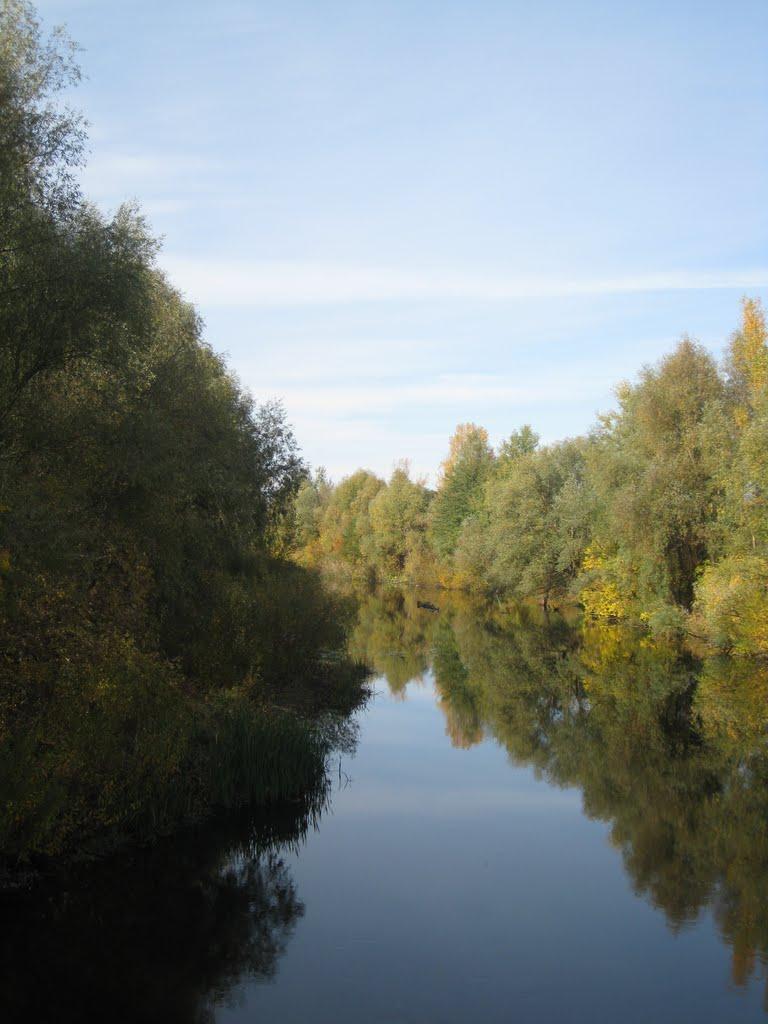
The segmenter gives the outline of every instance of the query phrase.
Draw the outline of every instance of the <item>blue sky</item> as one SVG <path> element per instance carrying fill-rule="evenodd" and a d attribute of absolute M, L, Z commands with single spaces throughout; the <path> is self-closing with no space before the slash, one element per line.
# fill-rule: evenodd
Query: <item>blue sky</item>
<path fill-rule="evenodd" d="M 597 0 L 381 0 L 371 1 L 42 0 L 36 5 L 46 24 L 65 23 L 84 49 L 80 60 L 87 77 L 73 99 L 91 121 L 91 160 L 83 179 L 88 194 L 106 209 L 137 197 L 164 243 L 161 265 L 205 316 L 207 336 L 257 398 L 281 397 L 307 459 L 338 477 L 362 464 L 387 475 L 396 459 L 408 457 L 417 473 L 434 474 L 457 422 L 483 423 L 495 442 L 526 421 L 548 440 L 583 432 L 612 402 L 613 385 L 660 357 L 686 331 L 718 353 L 738 319 L 741 294 L 768 296 L 768 4 L 765 0 L 601 2 Z"/>

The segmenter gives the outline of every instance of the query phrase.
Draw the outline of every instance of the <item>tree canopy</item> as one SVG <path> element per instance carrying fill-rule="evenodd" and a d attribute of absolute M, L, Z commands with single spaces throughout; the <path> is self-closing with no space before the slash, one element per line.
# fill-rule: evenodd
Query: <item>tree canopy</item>
<path fill-rule="evenodd" d="M 494 451 L 482 426 L 462 423 L 454 433 L 434 492 L 397 471 L 388 484 L 379 481 L 363 494 L 359 473 L 323 493 L 327 517 L 316 517 L 313 538 L 304 541 L 303 552 L 332 552 L 349 571 L 384 579 L 443 585 L 550 603 L 579 602 L 591 617 L 640 621 L 661 634 L 689 629 L 706 635 L 719 646 L 743 653 L 768 653 L 768 640 L 761 624 L 768 613 L 768 514 L 768 347 L 764 314 L 758 300 L 744 299 L 741 328 L 731 337 L 722 367 L 703 346 L 686 337 L 656 366 L 644 366 L 635 382 L 618 385 L 616 410 L 600 418 L 590 435 L 543 446 L 529 424 L 514 431 Z M 355 543 L 334 540 L 352 515 Z M 354 509 L 346 498 L 353 488 L 357 497 Z"/>

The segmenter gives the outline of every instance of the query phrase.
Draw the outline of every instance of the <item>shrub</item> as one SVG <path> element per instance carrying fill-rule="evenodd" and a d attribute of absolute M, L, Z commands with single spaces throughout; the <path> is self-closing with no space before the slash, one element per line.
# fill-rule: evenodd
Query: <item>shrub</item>
<path fill-rule="evenodd" d="M 714 565 L 707 566 L 701 575 L 696 588 L 696 611 L 700 617 L 710 641 L 719 648 L 746 655 L 768 655 L 768 560 L 757 556 L 732 556 Z"/>

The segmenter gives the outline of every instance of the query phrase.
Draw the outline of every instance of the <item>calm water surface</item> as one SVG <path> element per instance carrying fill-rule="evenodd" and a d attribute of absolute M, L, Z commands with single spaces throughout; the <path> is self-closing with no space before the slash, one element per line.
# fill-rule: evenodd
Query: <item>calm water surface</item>
<path fill-rule="evenodd" d="M 103 1020 L 325 1022 L 732 1022 L 763 1020 L 768 930 L 764 737 L 767 683 L 758 671 L 715 662 L 708 667 L 616 632 L 586 633 L 561 621 L 531 622 L 523 615 L 491 618 L 459 605 L 431 614 L 416 608 L 413 599 L 373 598 L 362 606 L 352 650 L 376 669 L 373 701 L 358 716 L 358 751 L 338 757 L 331 806 L 304 838 L 290 830 L 246 821 L 212 826 L 162 849 L 94 872 L 69 895 L 38 906 L 33 928 L 26 908 L 7 933 L 5 986 L 19 990 L 13 1006 L 30 1020 Z"/>

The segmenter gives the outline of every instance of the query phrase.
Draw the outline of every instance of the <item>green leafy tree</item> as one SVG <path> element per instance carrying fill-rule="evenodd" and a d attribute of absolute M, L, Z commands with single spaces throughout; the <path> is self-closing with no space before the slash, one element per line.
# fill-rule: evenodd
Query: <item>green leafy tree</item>
<path fill-rule="evenodd" d="M 320 535 L 322 519 L 332 495 L 333 489 L 323 467 L 320 467 L 312 477 L 308 476 L 299 485 L 294 504 L 294 527 L 293 544 L 300 549 L 306 549 L 316 544 Z"/>
<path fill-rule="evenodd" d="M 430 494 L 422 483 L 411 480 L 407 465 L 401 464 L 394 471 L 386 487 L 381 489 L 371 503 L 369 513 L 372 535 L 372 544 L 376 565 L 384 576 L 403 577 L 408 567 L 412 568 L 422 555 L 424 547 Z"/>
<path fill-rule="evenodd" d="M 359 470 L 339 483 L 334 489 L 322 520 L 320 535 L 320 546 L 325 555 L 339 560 L 358 570 L 367 571 L 373 568 L 375 561 L 373 534 L 370 519 L 370 504 L 385 485 L 384 481 L 369 471 Z"/>
<path fill-rule="evenodd" d="M 581 446 L 575 442 L 564 442 L 558 445 L 521 453 L 507 463 L 503 470 L 488 483 L 485 498 L 488 544 L 492 553 L 488 568 L 488 582 L 492 589 L 505 591 L 520 597 L 537 596 L 546 608 L 552 597 L 566 592 L 580 562 L 581 545 L 580 540 L 581 523 L 573 531 L 563 517 L 564 507 L 576 505 L 582 485 L 583 460 Z"/>
<path fill-rule="evenodd" d="M 453 554 L 464 520 L 478 508 L 484 484 L 490 473 L 494 457 L 488 441 L 488 435 L 485 429 L 470 423 L 459 425 L 451 439 L 449 455 L 443 464 L 437 491 L 431 510 L 430 533 L 432 543 L 437 554 L 442 559 L 447 560 Z"/>
<path fill-rule="evenodd" d="M 645 367 L 636 385 L 624 384 L 618 389 L 619 407 L 617 413 L 605 418 L 595 436 L 589 457 L 590 485 L 596 498 L 594 538 L 608 565 L 626 567 L 620 577 L 619 588 L 637 594 L 642 609 L 660 609 L 667 606 L 691 607 L 697 573 L 708 557 L 716 535 L 716 524 L 722 490 L 717 471 L 719 463 L 728 458 L 729 432 L 725 410 L 726 390 L 713 358 L 702 347 L 685 338 L 656 368 Z"/>

